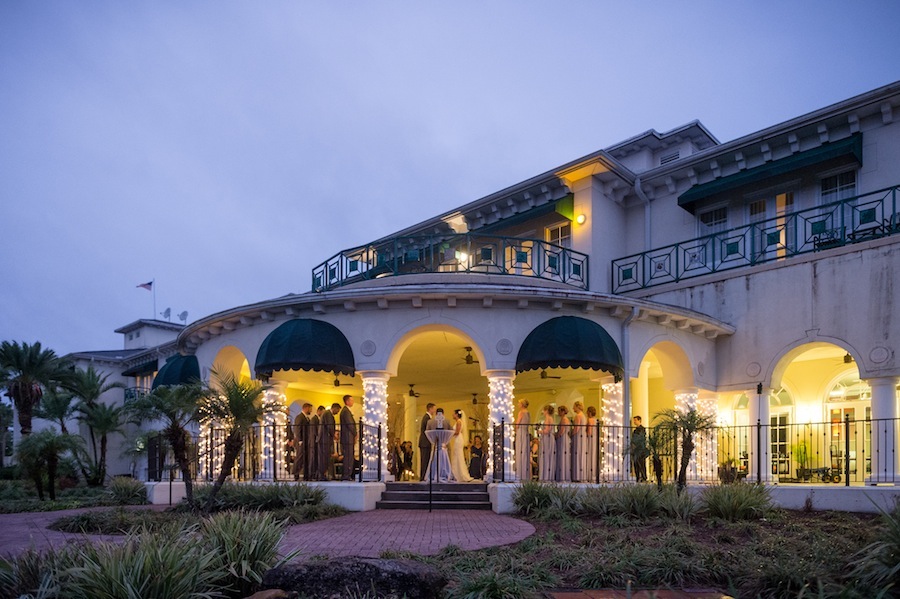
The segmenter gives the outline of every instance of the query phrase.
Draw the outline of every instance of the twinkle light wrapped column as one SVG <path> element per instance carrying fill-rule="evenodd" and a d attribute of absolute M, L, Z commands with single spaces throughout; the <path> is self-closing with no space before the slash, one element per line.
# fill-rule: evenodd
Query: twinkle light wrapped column
<path fill-rule="evenodd" d="M 514 482 L 516 474 L 513 446 L 514 400 L 514 386 L 515 370 L 494 370 L 486 372 L 489 386 L 489 421 L 488 434 L 492 436 L 488 445 L 488 472 L 487 477 L 488 481 L 493 476 L 497 481 L 501 479 L 501 473 L 494 473 L 494 454 L 495 449 L 503 452 L 504 471 L 502 475 L 502 479 L 508 482 Z M 502 448 L 494 448 L 494 432 L 499 430 L 500 422 L 504 424 Z"/>
<path fill-rule="evenodd" d="M 625 461 L 623 457 L 625 448 L 624 441 L 625 426 L 623 420 L 623 384 L 619 382 L 601 384 L 603 393 L 602 416 L 603 433 L 601 437 L 603 444 L 603 451 L 602 472 L 605 480 L 615 480 L 622 479 L 620 469 Z M 625 475 L 631 470 L 625 467 Z"/>
<path fill-rule="evenodd" d="M 363 443 L 363 454 L 361 458 L 363 466 L 363 481 L 378 481 L 379 463 L 380 457 L 382 478 L 386 472 L 387 444 L 387 435 L 388 381 L 391 375 L 382 371 L 367 371 L 360 373 L 363 381 L 363 427 L 358 433 L 362 435 Z M 379 449 L 378 424 L 382 425 L 380 447 Z"/>
<path fill-rule="evenodd" d="M 269 388 L 265 393 L 263 401 L 265 412 L 262 424 L 261 437 L 261 470 L 258 477 L 262 480 L 285 480 L 289 477 L 284 460 L 284 456 L 287 449 L 285 425 L 288 421 L 285 395 Z"/>
<path fill-rule="evenodd" d="M 718 475 L 718 436 L 715 429 L 702 431 L 695 440 L 697 461 L 697 472 L 700 479 L 707 482 L 716 482 Z M 700 416 L 711 416 L 715 422 L 718 418 L 718 405 L 715 397 L 705 396 L 698 396 L 696 403 L 696 408 Z"/>

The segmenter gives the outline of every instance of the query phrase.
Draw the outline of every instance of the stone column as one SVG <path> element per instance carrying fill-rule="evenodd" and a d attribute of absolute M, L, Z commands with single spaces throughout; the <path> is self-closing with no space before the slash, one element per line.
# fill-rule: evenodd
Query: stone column
<path fill-rule="evenodd" d="M 698 394 L 696 388 L 676 390 L 674 394 L 675 404 L 675 410 L 684 414 L 692 410 L 698 410 L 697 406 Z M 697 455 L 699 447 L 700 434 L 695 434 L 694 442 L 695 444 L 695 452 L 690 456 L 690 460 L 687 472 L 687 481 L 696 480 L 698 475 Z M 682 458 L 682 447 L 683 440 L 680 431 L 676 437 L 678 459 L 675 468 L 676 478 L 680 470 Z"/>
<path fill-rule="evenodd" d="M 749 400 L 748 404 L 750 435 L 749 469 L 748 482 L 772 482 L 770 451 L 770 427 L 769 398 L 771 390 L 760 385 L 756 391 L 747 392 Z M 761 426 L 757 427 L 758 421 Z"/>
<path fill-rule="evenodd" d="M 488 435 L 490 439 L 488 443 L 488 459 L 486 480 L 494 479 L 498 481 L 514 482 L 516 480 L 515 457 L 513 449 L 513 425 L 515 421 L 514 406 L 514 388 L 513 381 L 516 374 L 514 370 L 489 370 L 485 372 L 488 379 L 489 389 L 489 420 Z M 495 446 L 501 422 L 504 424 L 502 443 L 504 473 L 494 472 L 494 451 L 502 449 Z"/>
<path fill-rule="evenodd" d="M 287 447 L 287 425 L 289 421 L 285 404 L 285 396 L 276 389 L 270 389 L 265 392 L 263 401 L 268 411 L 265 415 L 261 424 L 261 445 L 260 452 L 261 466 L 258 478 L 262 480 L 274 480 L 285 481 L 289 479 L 290 472 L 285 461 L 285 454 Z"/>
<path fill-rule="evenodd" d="M 623 400 L 623 382 L 610 382 L 601 385 L 603 394 L 601 443 L 603 447 L 601 469 L 603 481 L 619 481 L 633 478 L 628 465 L 628 460 L 624 455 L 626 447 L 626 433 L 631 425 L 625 419 Z"/>
<path fill-rule="evenodd" d="M 382 479 L 387 472 L 387 383 L 390 377 L 389 373 L 382 371 L 364 371 L 359 373 L 362 379 L 363 389 L 363 429 L 357 432 L 362 436 L 362 453 L 361 460 L 363 468 L 363 481 L 378 481 L 379 465 Z M 379 447 L 378 430 L 381 424 L 381 438 Z"/>
<path fill-rule="evenodd" d="M 718 465 L 719 461 L 718 452 L 718 403 L 716 395 L 707 391 L 700 391 L 697 396 L 696 407 L 699 414 L 703 416 L 711 417 L 716 428 L 709 429 L 699 434 L 695 440 L 697 464 L 697 473 L 700 480 L 704 482 L 716 482 L 718 478 Z"/>
<path fill-rule="evenodd" d="M 898 408 L 896 387 L 898 382 L 897 377 L 879 377 L 865 380 L 871 387 L 871 447 L 867 448 L 857 446 L 857 468 L 864 468 L 863 451 L 867 451 L 871 457 L 871 472 L 866 479 L 866 484 L 874 485 L 879 483 L 894 484 L 900 483 L 898 463 L 898 454 L 900 454 L 900 427 L 898 427 Z"/>

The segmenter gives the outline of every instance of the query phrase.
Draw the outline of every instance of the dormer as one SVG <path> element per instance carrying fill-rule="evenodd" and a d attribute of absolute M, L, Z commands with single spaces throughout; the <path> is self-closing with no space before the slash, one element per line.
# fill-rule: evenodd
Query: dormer
<path fill-rule="evenodd" d="M 123 335 L 124 349 L 146 349 L 174 341 L 184 325 L 152 319 L 139 319 L 114 331 Z"/>
<path fill-rule="evenodd" d="M 652 129 L 606 149 L 609 154 L 634 173 L 639 174 L 682 159 L 719 144 L 718 140 L 698 121 L 694 121 L 665 133 L 660 133 Z"/>

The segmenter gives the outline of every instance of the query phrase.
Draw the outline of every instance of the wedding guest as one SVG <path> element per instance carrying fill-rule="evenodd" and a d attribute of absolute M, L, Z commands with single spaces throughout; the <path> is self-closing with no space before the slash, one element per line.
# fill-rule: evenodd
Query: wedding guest
<path fill-rule="evenodd" d="M 323 406 L 318 407 L 317 412 L 320 418 L 320 433 L 318 436 L 318 480 L 332 480 L 333 466 L 332 455 L 334 451 L 334 438 L 336 430 L 336 425 L 334 415 L 341 407 L 334 403 L 329 411 Z"/>
<path fill-rule="evenodd" d="M 556 458 L 557 462 L 556 475 L 557 482 L 570 482 L 572 465 L 571 452 L 572 435 L 571 424 L 568 416 L 568 409 L 564 406 L 559 406 L 557 410 L 559 417 L 556 433 Z"/>
<path fill-rule="evenodd" d="M 642 417 L 637 415 L 632 418 L 632 423 L 634 427 L 632 431 L 629 447 L 634 475 L 638 482 L 647 482 L 646 460 L 650 453 L 647 446 L 647 435 L 645 427 L 642 424 Z"/>
<path fill-rule="evenodd" d="M 473 440 L 473 444 L 470 450 L 469 475 L 474 479 L 482 479 L 486 471 L 486 457 L 481 436 L 475 435 Z"/>
<path fill-rule="evenodd" d="M 599 443 L 597 422 L 598 424 L 597 411 L 594 406 L 588 406 L 587 411 L 586 440 L 587 452 L 587 457 L 585 473 L 585 478 L 586 482 L 597 482 L 597 462 Z"/>
<path fill-rule="evenodd" d="M 572 433 L 572 481 L 577 482 L 585 481 L 587 460 L 587 441 L 586 437 L 587 421 L 582 402 L 576 401 L 573 406 L 574 417 L 572 424 L 573 428 Z"/>
<path fill-rule="evenodd" d="M 343 457 L 342 474 L 342 481 L 351 481 L 355 465 L 355 447 L 357 439 L 357 424 L 350 409 L 353 405 L 354 401 L 351 395 L 346 395 L 343 397 L 344 407 L 341 409 L 339 418 L 340 426 L 340 444 Z"/>
<path fill-rule="evenodd" d="M 427 468 L 431 457 L 432 445 L 425 434 L 430 420 L 435 416 L 437 407 L 434 403 L 429 402 L 426 406 L 426 412 L 422 418 L 420 428 L 420 434 L 418 442 L 418 446 L 420 451 L 420 480 L 424 481 Z"/>
<path fill-rule="evenodd" d="M 553 417 L 554 409 L 550 404 L 542 408 L 543 418 L 542 424 L 539 430 L 539 480 L 548 482 L 555 480 L 556 465 L 556 444 L 554 436 L 554 421 Z"/>
<path fill-rule="evenodd" d="M 519 411 L 516 419 L 514 428 L 515 442 L 515 461 L 517 477 L 520 480 L 531 480 L 531 465 L 530 452 L 531 448 L 530 423 L 529 403 L 526 399 L 522 399 L 519 404 Z"/>

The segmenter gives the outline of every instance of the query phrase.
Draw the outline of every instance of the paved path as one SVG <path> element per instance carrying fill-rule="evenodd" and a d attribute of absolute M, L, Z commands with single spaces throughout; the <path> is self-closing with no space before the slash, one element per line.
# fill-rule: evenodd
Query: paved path
<path fill-rule="evenodd" d="M 286 552 L 301 549 L 299 561 L 314 556 L 346 556 L 377 557 L 384 551 L 406 551 L 424 555 L 434 555 L 449 545 L 455 545 L 466 551 L 515 543 L 535 533 L 534 527 L 525 521 L 484 510 L 438 510 L 430 512 L 423 510 L 375 510 L 354 513 L 341 517 L 291 527 L 281 545 L 281 551 Z"/>
<path fill-rule="evenodd" d="M 425 555 L 435 554 L 448 545 L 455 545 L 465 550 L 470 550 L 515 543 L 534 533 L 534 526 L 524 521 L 482 510 L 441 510 L 432 512 L 413 510 L 378 510 L 356 513 L 312 523 L 290 526 L 280 547 L 283 554 L 300 548 L 299 561 L 314 556 L 348 556 L 377 557 L 384 551 L 407 551 Z M 65 511 L 10 514 L 0 514 L 0 556 L 16 554 L 30 548 L 42 550 L 61 547 L 67 543 L 104 540 L 121 540 L 123 536 L 85 535 L 59 532 L 47 529 L 48 524 L 61 517 L 101 508 L 85 508 Z M 146 506 L 142 509 L 163 509 L 167 506 Z"/>

